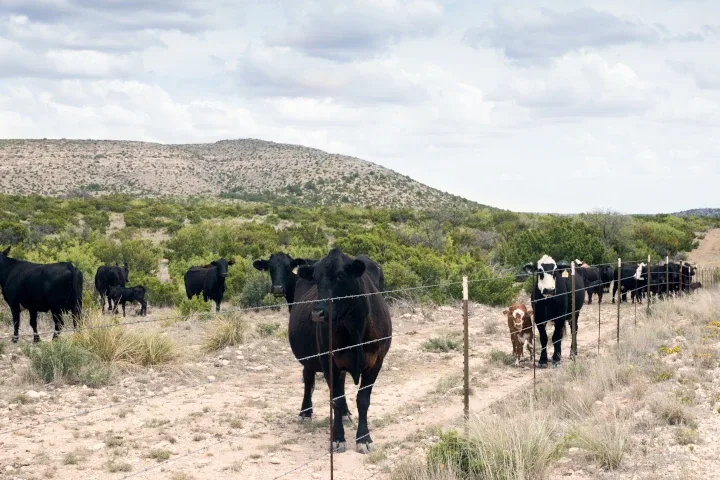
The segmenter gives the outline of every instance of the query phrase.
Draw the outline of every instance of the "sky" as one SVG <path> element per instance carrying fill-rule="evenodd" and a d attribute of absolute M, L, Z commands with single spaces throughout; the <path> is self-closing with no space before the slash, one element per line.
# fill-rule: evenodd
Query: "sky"
<path fill-rule="evenodd" d="M 378 163 L 434 187 L 485 204 L 516 211 L 574 213 L 601 208 L 630 213 L 660 213 L 720 205 L 720 2 L 713 0 L 555 0 L 551 1 L 389 0 L 0 0 L 0 138 L 56 138 L 137 140 L 167 143 L 211 142 L 224 139 L 253 138 L 309 146 Z"/>

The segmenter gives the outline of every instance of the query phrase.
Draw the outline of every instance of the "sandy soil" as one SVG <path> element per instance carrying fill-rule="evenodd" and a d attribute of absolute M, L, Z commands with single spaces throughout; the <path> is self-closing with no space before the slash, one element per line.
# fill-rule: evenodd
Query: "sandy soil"
<path fill-rule="evenodd" d="M 163 327 L 157 324 L 134 325 L 128 328 L 161 330 L 183 345 L 184 359 L 167 368 L 127 371 L 110 386 L 98 390 L 74 386 L 33 386 L 23 382 L 24 358 L 16 354 L 16 346 L 8 346 L 0 364 L 2 383 L 0 410 L 0 445 L 5 453 L 0 460 L 0 478 L 41 478 L 74 479 L 81 470 L 85 478 L 177 478 L 213 479 L 235 478 L 240 471 L 247 479 L 273 479 L 287 472 L 286 478 L 303 479 L 326 478 L 329 472 L 327 387 L 319 376 L 314 398 L 316 415 L 311 424 L 297 425 L 295 421 L 302 399 L 301 369 L 283 338 L 265 338 L 209 356 L 200 353 L 204 322 L 194 320 Z M 397 461 L 427 445 L 433 439 L 433 427 L 457 424 L 462 414 L 462 353 L 430 353 L 421 346 L 428 339 L 462 331 L 460 305 L 424 311 L 393 310 L 394 340 L 373 393 L 369 419 L 376 452 L 368 457 L 354 452 L 354 441 L 348 440 L 348 452 L 334 456 L 336 478 L 382 478 Z M 531 361 L 518 368 L 490 363 L 488 356 L 495 348 L 511 354 L 512 350 L 502 309 L 471 304 L 470 318 L 471 411 L 480 411 L 506 395 L 532 385 Z M 596 355 L 598 306 L 594 304 L 584 308 L 579 333 L 580 355 Z M 603 342 L 615 341 L 617 307 L 605 303 L 601 308 Z M 249 316 L 252 323 L 287 323 L 284 312 L 264 312 Z M 634 306 L 622 304 L 622 328 L 633 324 Z M 170 451 L 170 463 L 161 463 L 147 456 L 162 450 Z M 355 421 L 355 386 L 348 380 L 346 390 Z M 110 473 L 109 469 L 126 461 L 131 471 Z M 21 393 L 35 397 L 26 405 L 17 404 Z M 355 427 L 346 426 L 346 438 L 353 439 Z M 552 375 L 553 370 L 537 370 L 537 376 Z M 158 319 L 168 315 L 165 311 L 151 311 Z"/>
<path fill-rule="evenodd" d="M 705 234 L 705 238 L 701 240 L 698 248 L 691 252 L 688 257 L 689 261 L 701 267 L 720 267 L 720 229 L 712 229 Z"/>

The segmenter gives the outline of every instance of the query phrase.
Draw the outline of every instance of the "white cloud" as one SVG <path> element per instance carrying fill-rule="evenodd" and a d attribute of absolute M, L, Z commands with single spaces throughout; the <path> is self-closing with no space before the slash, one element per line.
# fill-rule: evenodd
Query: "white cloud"
<path fill-rule="evenodd" d="M 300 3 L 293 0 L 284 0 L 288 17 L 288 26 L 284 32 L 268 34 L 267 38 L 269 45 L 293 48 L 310 56 L 336 60 L 352 61 L 360 57 L 371 57 L 404 38 L 430 35 L 438 29 L 443 15 L 443 6 L 435 0 L 349 0 L 345 1 L 325 0 L 311 0 Z"/>
<path fill-rule="evenodd" d="M 712 3 L 644 2 L 558 0 L 549 8 L 515 1 L 502 9 L 467 0 L 355 0 L 347 2 L 316 0 L 254 3 L 225 0 L 142 1 L 40 0 L 33 2 L 5 0 L 0 7 L 0 137 L 129 139 L 181 143 L 250 137 L 312 146 L 377 162 L 441 189 L 506 209 L 570 212 L 605 206 L 629 212 L 673 211 L 700 206 L 718 206 L 714 187 L 719 180 L 720 142 L 715 134 L 720 122 L 720 94 L 712 61 L 720 39 L 710 22 L 720 14 L 720 7 Z M 557 197 L 535 195 L 531 189 L 508 189 L 508 184 L 531 185 L 550 174 L 563 188 Z M 684 196 L 665 195 L 656 188 L 681 177 L 696 186 Z"/>

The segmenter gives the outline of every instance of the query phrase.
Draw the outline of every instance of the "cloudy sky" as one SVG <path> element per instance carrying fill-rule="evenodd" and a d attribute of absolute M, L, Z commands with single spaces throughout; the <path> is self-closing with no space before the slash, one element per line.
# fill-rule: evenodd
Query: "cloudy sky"
<path fill-rule="evenodd" d="M 249 137 L 311 146 L 376 162 L 433 186 L 490 205 L 522 211 L 576 212 L 599 208 L 651 213 L 720 205 L 720 3 L 715 0 L 558 0 L 548 1 L 397 0 L 0 0 L 0 137 L 129 139 L 171 143 L 202 142 Z"/>

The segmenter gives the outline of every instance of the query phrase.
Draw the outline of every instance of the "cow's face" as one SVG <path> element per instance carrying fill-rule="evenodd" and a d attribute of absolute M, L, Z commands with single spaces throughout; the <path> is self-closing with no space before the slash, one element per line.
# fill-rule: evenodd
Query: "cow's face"
<path fill-rule="evenodd" d="M 527 273 L 537 273 L 537 288 L 545 298 L 550 297 L 554 295 L 556 291 L 556 286 L 555 273 L 558 267 L 553 258 L 545 254 L 535 265 L 531 264 L 525 265 L 524 270 Z"/>
<path fill-rule="evenodd" d="M 645 275 L 647 271 L 646 266 L 644 263 L 640 263 L 637 267 L 635 272 L 634 277 L 637 280 L 643 280 L 645 279 Z"/>
<path fill-rule="evenodd" d="M 302 265 L 307 264 L 306 260 L 300 258 L 294 259 L 291 256 L 281 252 L 271 254 L 269 260 L 255 260 L 253 263 L 254 268 L 261 271 L 269 271 L 271 279 L 271 293 L 279 296 L 285 294 L 288 288 L 297 278 L 297 269 Z"/>
<path fill-rule="evenodd" d="M 298 274 L 301 278 L 316 282 L 318 290 L 318 299 L 312 311 L 312 319 L 316 322 L 325 322 L 328 316 L 328 299 L 343 297 L 359 294 L 361 290 L 360 280 L 366 268 L 365 263 L 360 260 L 352 258 L 342 253 L 339 249 L 335 248 L 324 258 L 312 266 L 307 265 L 299 267 Z M 333 319 L 343 314 L 352 303 L 346 299 L 333 302 Z"/>
<path fill-rule="evenodd" d="M 228 261 L 223 258 L 221 258 L 212 262 L 211 262 L 210 266 L 217 268 L 217 275 L 223 278 L 227 277 L 228 272 L 229 270 L 229 266 L 234 265 L 235 261 L 233 260 Z"/>
<path fill-rule="evenodd" d="M 7 263 L 7 260 L 11 247 L 7 247 L 6 249 L 1 252 L 0 253 L 0 272 L 4 269 Z"/>
<path fill-rule="evenodd" d="M 109 295 L 111 299 L 116 300 L 114 299 L 119 299 L 122 295 L 122 287 L 116 286 L 111 286 L 109 290 Z"/>
<path fill-rule="evenodd" d="M 532 314 L 532 311 L 528 311 L 524 308 L 522 308 L 518 305 L 513 305 L 510 309 L 503 311 L 503 314 L 507 315 L 508 319 L 511 320 L 516 330 L 521 331 L 525 320 L 531 321 L 530 315 Z"/>

